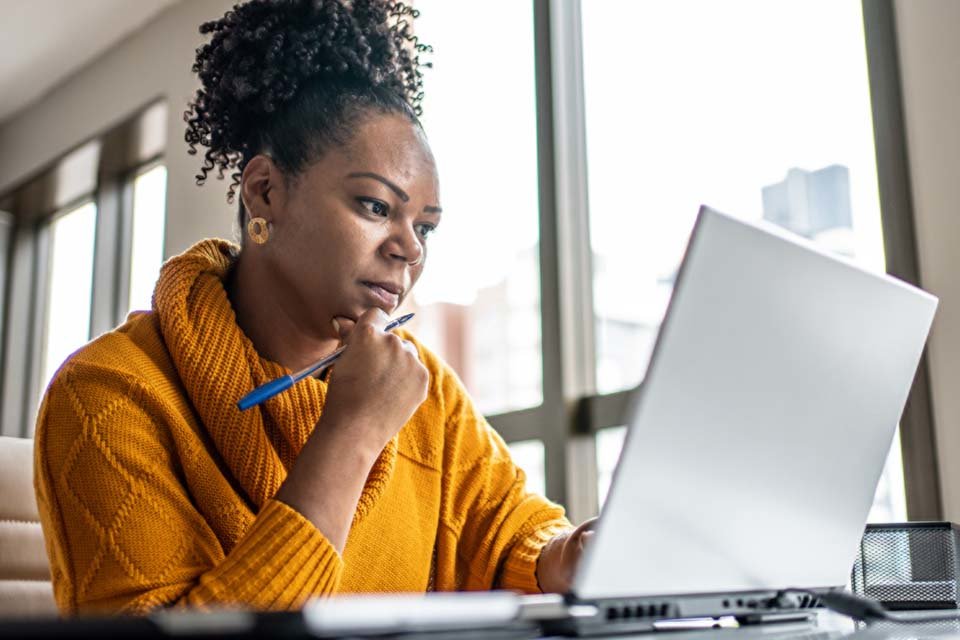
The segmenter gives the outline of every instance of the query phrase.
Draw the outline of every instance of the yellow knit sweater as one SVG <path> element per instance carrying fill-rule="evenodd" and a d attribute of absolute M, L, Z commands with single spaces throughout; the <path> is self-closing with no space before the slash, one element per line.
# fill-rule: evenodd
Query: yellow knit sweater
<path fill-rule="evenodd" d="M 310 378 L 253 410 L 239 412 L 234 402 L 254 387 L 289 371 L 260 357 L 238 326 L 223 284 L 237 249 L 225 241 L 207 240 L 165 263 L 155 291 L 153 311 L 133 314 L 124 325 L 84 346 L 61 367 L 46 393 L 37 423 L 35 481 L 56 599 L 62 612 L 144 612 L 161 605 L 239 606 L 260 610 L 297 609 L 308 597 L 350 592 L 488 589 L 492 587 L 536 591 L 535 565 L 541 548 L 553 535 L 570 526 L 559 507 L 525 490 L 523 473 L 512 463 L 506 446 L 473 406 L 459 379 L 442 361 L 411 337 L 431 375 L 428 398 L 386 447 L 369 474 L 342 557 L 318 529 L 290 506 L 273 499 L 322 412 L 327 383 Z"/>

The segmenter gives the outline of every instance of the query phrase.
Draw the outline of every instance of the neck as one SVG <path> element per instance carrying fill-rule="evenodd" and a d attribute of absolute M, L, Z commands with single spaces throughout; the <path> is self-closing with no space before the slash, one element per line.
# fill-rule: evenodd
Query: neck
<path fill-rule="evenodd" d="M 305 326 L 293 311 L 300 306 L 292 302 L 294 298 L 285 287 L 279 286 L 263 267 L 251 260 L 247 251 L 242 251 L 226 282 L 227 293 L 236 314 L 238 324 L 261 356 L 296 372 L 324 357 L 337 348 L 338 340 L 328 335 L 316 335 L 315 327 Z"/>

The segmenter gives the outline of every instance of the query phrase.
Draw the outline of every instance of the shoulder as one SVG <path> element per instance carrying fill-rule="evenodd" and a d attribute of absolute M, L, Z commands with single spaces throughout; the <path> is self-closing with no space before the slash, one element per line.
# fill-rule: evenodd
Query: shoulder
<path fill-rule="evenodd" d="M 397 334 L 415 345 L 423 363 L 430 373 L 428 397 L 415 416 L 427 416 L 432 432 L 439 441 L 446 467 L 452 459 L 497 457 L 505 447 L 502 440 L 477 408 L 459 376 L 448 363 L 408 332 L 401 330 Z"/>
<path fill-rule="evenodd" d="M 427 397 L 400 434 L 400 451 L 435 469 L 440 469 L 449 453 L 450 445 L 456 446 L 457 434 L 466 409 L 473 413 L 471 401 L 462 382 L 454 370 L 443 359 L 408 330 L 398 329 L 395 334 L 415 345 L 421 362 L 429 372 L 429 379 Z"/>
<path fill-rule="evenodd" d="M 158 414 L 178 412 L 177 405 L 185 402 L 174 366 L 168 354 L 157 322 L 153 312 L 132 314 L 125 324 L 98 337 L 71 355 L 56 372 L 46 390 L 38 416 L 35 435 L 38 452 L 55 460 L 64 460 L 78 439 L 122 437 L 136 439 L 147 435 L 149 440 L 166 439 L 156 427 Z"/>
<path fill-rule="evenodd" d="M 147 311 L 132 312 L 126 322 L 116 328 L 101 335 L 71 354 L 63 364 L 60 370 L 81 367 L 113 368 L 132 371 L 143 364 L 144 357 L 154 362 L 159 358 L 169 359 L 157 317 L 153 312 Z"/>
<path fill-rule="evenodd" d="M 470 399 L 461 380 L 455 371 L 437 354 L 406 329 L 396 329 L 397 335 L 410 342 L 416 347 L 421 361 L 430 374 L 430 383 L 427 402 L 433 402 L 439 405 L 445 415 L 455 408 L 460 402 Z"/>
<path fill-rule="evenodd" d="M 151 312 L 139 312 L 131 315 L 123 325 L 98 337 L 72 354 L 55 373 L 47 389 L 46 396 L 72 391 L 79 395 L 85 415 L 96 415 L 117 395 L 131 396 L 136 388 L 162 387 L 171 377 L 176 378 L 176 371 L 165 345 L 156 316 Z"/>

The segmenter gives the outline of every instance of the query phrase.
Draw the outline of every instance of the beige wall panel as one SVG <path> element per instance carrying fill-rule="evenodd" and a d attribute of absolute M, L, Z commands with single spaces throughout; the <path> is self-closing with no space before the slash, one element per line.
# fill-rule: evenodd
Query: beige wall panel
<path fill-rule="evenodd" d="M 921 284 L 941 299 L 940 306 L 929 343 L 929 361 L 945 519 L 960 522 L 960 3 L 953 0 L 898 0 L 895 4 L 900 55 L 905 120 L 914 204 Z"/>
<path fill-rule="evenodd" d="M 185 125 L 181 116 L 197 85 L 191 69 L 196 47 L 204 41 L 197 30 L 201 22 L 221 16 L 234 2 L 227 0 L 187 0 L 174 5 L 39 100 L 0 125 L 0 194 L 41 169 L 68 150 L 124 120 L 153 99 L 164 96 L 169 103 L 165 161 L 168 167 L 167 218 L 164 248 L 165 257 L 179 253 L 199 239 L 214 236 L 232 238 L 234 213 L 225 201 L 226 183 L 214 179 L 202 188 L 195 186 L 194 177 L 200 165 L 199 156 L 188 156 L 183 138 Z"/>

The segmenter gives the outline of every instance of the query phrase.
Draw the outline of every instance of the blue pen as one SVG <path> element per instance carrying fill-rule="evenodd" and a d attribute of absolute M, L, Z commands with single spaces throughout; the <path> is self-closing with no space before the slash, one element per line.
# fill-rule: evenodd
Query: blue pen
<path fill-rule="evenodd" d="M 241 411 L 251 408 L 286 390 L 302 379 L 322 370 L 337 360 L 344 351 L 346 346 L 339 348 L 319 361 L 296 373 L 275 379 L 256 388 L 238 401 L 237 406 Z M 404 324 L 416 314 L 409 313 L 386 324 L 384 331 L 390 331 Z"/>

